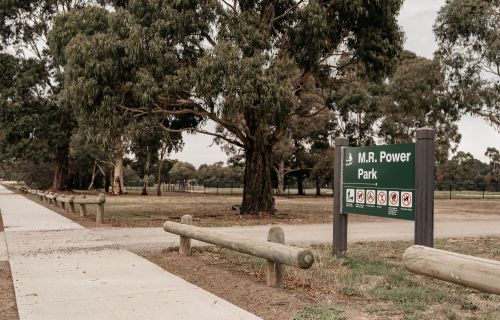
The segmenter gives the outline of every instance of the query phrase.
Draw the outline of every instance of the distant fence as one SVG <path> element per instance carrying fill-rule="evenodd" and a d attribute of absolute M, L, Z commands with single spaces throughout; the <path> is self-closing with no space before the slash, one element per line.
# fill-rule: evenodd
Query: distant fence
<path fill-rule="evenodd" d="M 434 194 L 436 199 L 500 199 L 500 182 L 487 184 L 483 183 L 464 183 L 460 184 L 454 183 L 446 183 L 436 184 Z M 167 181 L 161 185 L 161 192 L 183 192 L 200 194 L 221 195 L 242 195 L 243 191 L 243 185 L 240 181 L 224 182 L 216 182 L 209 184 L 197 184 L 192 181 Z M 302 183 L 302 195 L 309 196 L 334 196 L 331 187 L 331 183 L 320 183 L 318 187 L 315 180 L 304 180 Z M 285 186 L 282 196 L 289 197 L 294 197 L 299 195 L 299 183 L 296 181 L 288 181 Z M 126 185 L 128 193 L 141 193 L 143 188 L 142 184 Z M 147 189 L 149 194 L 153 195 L 156 194 L 156 185 L 150 184 Z M 277 189 L 274 189 L 274 193 L 277 194 Z"/>
<path fill-rule="evenodd" d="M 243 183 L 239 181 L 229 181 L 198 184 L 192 181 L 168 181 L 161 184 L 161 192 L 184 192 L 215 195 L 243 195 Z M 333 195 L 331 183 L 321 183 L 316 187 L 316 181 L 308 180 L 304 180 L 302 183 L 302 195 L 313 196 L 324 196 Z M 285 183 L 283 196 L 294 196 L 299 194 L 299 183 L 296 181 L 290 181 Z M 141 181 L 127 184 L 126 185 L 127 192 L 137 193 L 141 193 L 143 189 L 143 185 Z M 147 188 L 148 194 L 156 194 L 156 185 L 150 184 Z M 274 193 L 277 194 L 277 189 L 274 189 Z"/>
<path fill-rule="evenodd" d="M 436 199 L 500 199 L 500 181 L 495 183 L 446 183 L 436 184 L 434 193 Z"/>

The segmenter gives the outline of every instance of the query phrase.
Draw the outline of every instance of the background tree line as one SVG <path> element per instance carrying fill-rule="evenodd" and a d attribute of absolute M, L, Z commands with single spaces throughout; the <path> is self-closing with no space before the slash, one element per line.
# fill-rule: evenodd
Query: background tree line
<path fill-rule="evenodd" d="M 480 116 L 499 128 L 499 0 L 451 0 L 440 11 L 434 28 L 439 47 L 433 59 L 422 58 L 402 49 L 404 36 L 396 21 L 402 0 L 360 1 L 244 1 L 56 0 L 30 1 L 13 0 L 4 3 L 0 9 L 0 163 L 3 171 L 57 190 L 75 186 L 97 186 L 96 178 L 115 195 L 125 192 L 124 177 L 134 173 L 142 178 L 145 194 L 151 177 L 158 184 L 169 175 L 182 177 L 193 170 L 169 160 L 169 154 L 183 147 L 182 132 L 209 134 L 232 158 L 231 173 L 220 164 L 198 168 L 197 179 L 209 183 L 242 172 L 244 185 L 242 213 L 274 212 L 273 187 L 283 194 L 287 179 L 293 177 L 299 185 L 307 178 L 315 179 L 317 185 L 332 178 L 333 139 L 341 135 L 348 137 L 353 145 L 412 142 L 416 128 L 430 125 L 437 130 L 436 151 L 438 182 L 458 178 L 458 168 L 474 162 L 461 152 L 453 156 L 460 139 L 456 123 L 464 113 Z M 208 121 L 217 124 L 214 131 L 206 131 Z"/>

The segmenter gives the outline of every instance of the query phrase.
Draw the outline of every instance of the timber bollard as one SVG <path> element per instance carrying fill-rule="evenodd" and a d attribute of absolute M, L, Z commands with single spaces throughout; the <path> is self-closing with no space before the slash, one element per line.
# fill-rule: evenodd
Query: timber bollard
<path fill-rule="evenodd" d="M 63 199 L 60 199 L 60 206 L 62 209 L 66 209 L 65 203 Z M 63 195 L 62 197 L 64 197 Z"/>
<path fill-rule="evenodd" d="M 57 198 L 59 195 L 58 193 L 54 193 L 53 204 L 56 206 L 54 207 L 59 207 L 59 205 L 57 199 Z"/>
<path fill-rule="evenodd" d="M 179 253 L 187 256 L 191 256 L 192 255 L 191 244 L 191 238 L 187 237 L 181 235 L 180 238 Z M 188 225 L 192 225 L 192 216 L 188 215 L 183 215 L 181 218 L 181 223 L 184 224 Z"/>
<path fill-rule="evenodd" d="M 105 195 L 101 193 L 98 197 L 97 211 L 96 216 L 96 223 L 101 224 L 103 223 L 104 211 Z"/>
<path fill-rule="evenodd" d="M 69 198 L 68 205 L 69 203 L 69 208 L 70 212 L 74 213 L 75 211 L 74 202 L 73 202 L 75 197 L 74 196 L 70 196 Z"/>
<path fill-rule="evenodd" d="M 485 259 L 432 248 L 418 245 L 413 245 L 405 250 L 403 257 L 403 261 L 405 268 L 411 272 L 457 284 L 494 294 L 500 295 L 500 261 Z"/>
<path fill-rule="evenodd" d="M 276 262 L 272 260 L 267 260 L 267 286 L 271 287 L 280 288 L 284 288 L 284 281 L 285 275 L 284 266 L 282 263 Z M 285 240 L 285 235 L 283 229 L 280 227 L 273 227 L 269 229 L 267 239 L 268 241 L 277 243 L 284 244 Z"/>
<path fill-rule="evenodd" d="M 79 207 L 80 215 L 81 217 L 85 217 L 86 215 L 86 204 L 82 203 L 80 203 Z M 82 195 L 82 198 L 84 199 L 87 197 L 84 195 Z"/>
<path fill-rule="evenodd" d="M 181 223 L 177 223 L 169 221 L 165 222 L 163 227 L 166 232 L 177 234 L 181 236 L 181 241 L 178 252 L 187 255 L 191 252 L 190 240 L 194 239 L 222 247 L 268 260 L 268 269 L 267 282 L 268 286 L 280 288 L 284 288 L 284 264 L 304 269 L 310 268 L 314 262 L 314 256 L 310 250 L 294 247 L 283 244 L 284 240 L 284 233 L 282 229 L 278 227 L 270 228 L 268 235 L 268 241 L 258 241 L 241 238 L 240 237 L 190 225 L 192 219 L 190 215 L 186 215 L 181 218 Z"/>

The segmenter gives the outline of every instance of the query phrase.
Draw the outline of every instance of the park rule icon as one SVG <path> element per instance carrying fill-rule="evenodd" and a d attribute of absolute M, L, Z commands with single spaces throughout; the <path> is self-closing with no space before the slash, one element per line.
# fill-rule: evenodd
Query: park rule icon
<path fill-rule="evenodd" d="M 374 205 L 376 201 L 376 197 L 375 190 L 367 190 L 366 193 L 366 204 Z"/>
<path fill-rule="evenodd" d="M 357 189 L 356 192 L 356 203 L 365 203 L 365 190 L 361 189 Z"/>
<path fill-rule="evenodd" d="M 387 191 L 383 190 L 377 190 L 377 205 L 383 206 L 387 205 Z"/>
<path fill-rule="evenodd" d="M 399 207 L 399 192 L 397 191 L 389 191 L 389 206 Z"/>
<path fill-rule="evenodd" d="M 353 189 L 346 189 L 346 202 L 350 203 L 354 203 L 355 201 L 355 190 Z"/>
<path fill-rule="evenodd" d="M 401 207 L 408 208 L 412 208 L 413 204 L 412 197 L 412 193 L 410 192 L 402 192 L 401 195 Z"/>

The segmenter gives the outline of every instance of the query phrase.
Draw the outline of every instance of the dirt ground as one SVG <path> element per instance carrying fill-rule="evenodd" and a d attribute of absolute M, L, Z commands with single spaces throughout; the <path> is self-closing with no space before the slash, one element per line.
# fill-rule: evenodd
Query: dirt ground
<path fill-rule="evenodd" d="M 304 291 L 282 290 L 267 287 L 265 283 L 265 273 L 244 272 L 244 270 L 236 270 L 229 262 L 219 258 L 214 254 L 197 252 L 193 257 L 187 257 L 180 255 L 176 252 L 141 252 L 142 256 L 160 266 L 166 270 L 179 276 L 187 281 L 196 285 L 240 307 L 265 319 L 291 319 L 298 311 L 315 302 L 314 296 Z"/>
<path fill-rule="evenodd" d="M 0 319 L 5 320 L 19 320 L 17 309 L 15 296 L 11 273 L 8 262 L 0 262 Z"/>
<path fill-rule="evenodd" d="M 19 319 L 18 315 L 16 302 L 14 290 L 10 268 L 8 262 L 0 261 L 0 319 L 5 320 L 15 320 Z M 0 232 L 4 231 L 3 220 L 0 214 Z"/>

